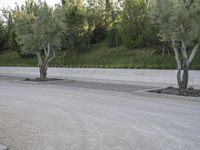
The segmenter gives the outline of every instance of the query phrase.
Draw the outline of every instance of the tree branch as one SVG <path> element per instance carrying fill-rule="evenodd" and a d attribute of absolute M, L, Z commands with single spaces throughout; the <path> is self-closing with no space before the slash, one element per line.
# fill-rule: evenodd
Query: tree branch
<path fill-rule="evenodd" d="M 196 52 L 197 52 L 199 47 L 199 43 L 195 45 L 190 56 L 188 60 L 188 64 L 190 65 L 193 59 L 196 54 Z"/>
<path fill-rule="evenodd" d="M 48 41 L 47 50 L 48 58 L 50 55 L 51 45 Z"/>
<path fill-rule="evenodd" d="M 42 66 L 42 59 L 40 53 L 36 53 L 38 60 L 38 66 Z"/>
<path fill-rule="evenodd" d="M 45 56 L 43 64 L 45 67 L 48 63 L 50 58 L 51 49 L 51 45 L 48 41 L 47 48 L 44 48 Z"/>
<path fill-rule="evenodd" d="M 186 45 L 183 39 L 181 40 L 182 44 L 181 51 L 184 58 L 186 61 L 188 58 L 187 53 L 186 49 L 187 49 Z"/>
<path fill-rule="evenodd" d="M 185 33 L 185 30 L 182 23 L 180 24 L 181 32 Z"/>
<path fill-rule="evenodd" d="M 186 50 L 187 46 L 186 48 L 186 43 L 182 37 L 181 43 L 182 43 L 181 51 L 183 56 L 186 61 L 188 58 Z M 185 34 L 185 30 L 183 25 L 181 22 L 180 26 L 182 34 Z"/>
<path fill-rule="evenodd" d="M 175 58 L 176 60 L 178 69 L 181 69 L 181 64 L 179 56 L 179 54 L 178 50 L 175 45 L 175 41 L 172 37 L 172 43 L 175 54 Z"/>
<path fill-rule="evenodd" d="M 48 54 L 47 49 L 45 47 L 44 50 L 45 56 L 49 55 Z"/>
<path fill-rule="evenodd" d="M 48 63 L 54 59 L 56 55 L 55 54 L 55 49 L 52 56 L 52 57 L 48 59 Z"/>

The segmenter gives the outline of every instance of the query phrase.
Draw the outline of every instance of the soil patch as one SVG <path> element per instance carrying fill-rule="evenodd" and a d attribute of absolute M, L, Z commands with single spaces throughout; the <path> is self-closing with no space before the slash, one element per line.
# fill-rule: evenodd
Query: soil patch
<path fill-rule="evenodd" d="M 39 78 L 29 79 L 31 78 L 27 78 L 23 81 L 39 82 L 43 82 L 52 81 L 64 80 L 63 79 L 53 78 L 47 78 L 43 80 L 42 80 Z"/>
<path fill-rule="evenodd" d="M 188 90 L 182 91 L 181 91 L 177 88 L 172 87 L 168 87 L 163 89 L 151 90 L 147 92 L 149 92 L 163 94 L 175 95 L 188 96 L 196 97 L 200 97 L 200 89 L 198 89 L 188 88 Z"/>

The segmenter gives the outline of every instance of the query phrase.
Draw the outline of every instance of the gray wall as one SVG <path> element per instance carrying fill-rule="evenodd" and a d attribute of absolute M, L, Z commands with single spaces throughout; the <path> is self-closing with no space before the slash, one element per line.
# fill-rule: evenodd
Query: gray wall
<path fill-rule="evenodd" d="M 64 78 L 71 77 L 85 78 L 94 79 L 119 80 L 117 81 L 130 81 L 160 83 L 164 83 L 175 84 L 177 83 L 176 78 L 176 70 L 161 70 L 141 69 L 106 69 L 76 68 L 49 68 L 48 71 L 48 76 L 55 77 L 60 77 Z M 39 75 L 39 69 L 36 67 L 0 67 L 0 75 L 16 74 L 19 75 L 23 76 L 30 75 Z M 200 85 L 200 73 L 199 69 L 198 71 L 191 70 L 190 73 L 189 84 L 192 85 Z"/>

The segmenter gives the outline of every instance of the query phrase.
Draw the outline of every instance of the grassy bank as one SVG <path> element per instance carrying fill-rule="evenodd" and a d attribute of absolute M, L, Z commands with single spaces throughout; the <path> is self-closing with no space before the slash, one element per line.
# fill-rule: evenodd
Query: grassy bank
<path fill-rule="evenodd" d="M 97 47 L 98 46 L 94 47 L 90 50 L 81 54 L 72 56 L 68 56 L 64 57 L 62 52 L 57 53 L 57 57 L 50 64 L 51 67 L 68 67 L 91 68 L 134 68 L 143 69 L 141 68 L 148 69 L 175 69 L 176 67 L 176 63 L 174 58 L 174 54 L 172 53 L 169 55 L 166 54 L 162 57 L 158 50 L 156 51 L 152 54 L 153 49 L 139 49 L 129 50 L 125 48 L 121 47 L 115 48 L 111 48 L 103 47 L 99 48 Z M 11 53 L 4 53 L 0 54 L 0 66 L 37 66 L 37 59 L 32 57 L 28 58 L 24 58 L 20 57 L 17 53 L 13 52 L 9 52 Z M 195 58 L 191 67 L 191 69 L 200 69 L 200 55 L 198 52 L 198 54 Z"/>

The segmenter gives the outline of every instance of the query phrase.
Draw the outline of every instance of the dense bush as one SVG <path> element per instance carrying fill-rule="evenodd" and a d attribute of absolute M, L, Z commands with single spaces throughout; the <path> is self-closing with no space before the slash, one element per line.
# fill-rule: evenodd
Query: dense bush
<path fill-rule="evenodd" d="M 6 38 L 6 31 L 4 26 L 3 25 L 3 21 L 0 20 L 0 52 L 1 52 L 6 49 L 6 45 L 7 47 L 6 43 L 7 39 Z"/>

